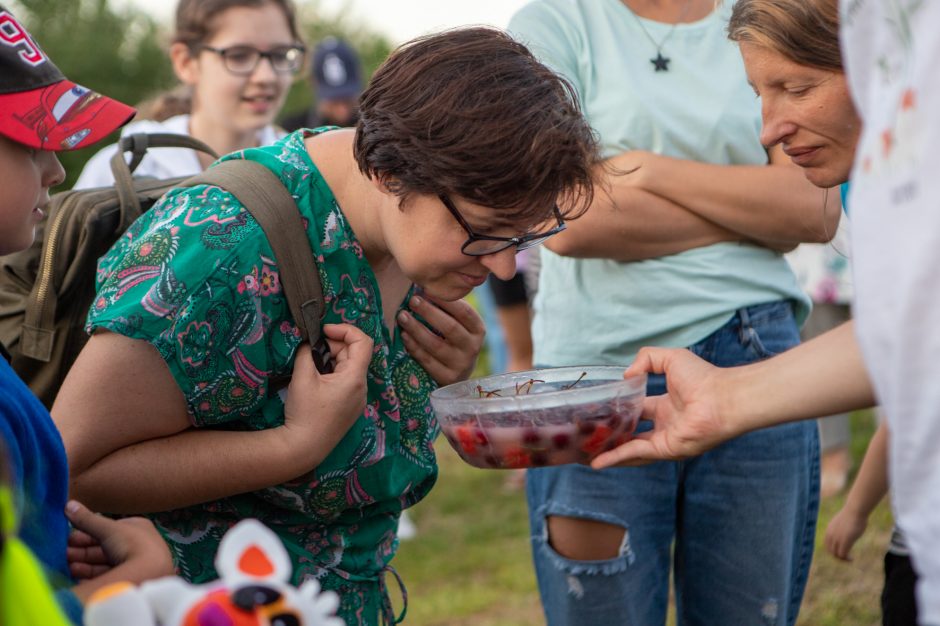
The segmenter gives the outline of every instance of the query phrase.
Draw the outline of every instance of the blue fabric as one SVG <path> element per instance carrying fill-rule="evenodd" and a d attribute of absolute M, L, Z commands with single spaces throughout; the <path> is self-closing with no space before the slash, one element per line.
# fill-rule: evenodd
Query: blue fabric
<path fill-rule="evenodd" d="M 66 616 L 73 624 L 78 625 L 83 624 L 83 605 L 76 595 L 72 592 L 70 588 L 61 588 L 55 591 L 55 599 Z"/>
<path fill-rule="evenodd" d="M 803 421 L 749 433 L 696 458 L 681 462 L 663 462 L 639 468 L 618 468 L 601 471 L 575 465 L 530 470 L 526 479 L 535 566 L 543 605 L 549 626 L 627 624 L 649 626 L 664 625 L 668 601 L 670 566 L 674 566 L 679 626 L 713 626 L 717 624 L 793 625 L 798 612 L 812 556 L 818 507 L 819 453 L 816 423 Z M 789 304 L 771 303 L 740 309 L 724 327 L 690 348 L 695 353 L 718 366 L 731 366 L 760 360 L 798 344 L 799 333 Z M 549 545 L 544 519 L 552 514 L 604 521 L 624 527 L 627 533 L 618 557 L 603 561 L 575 561 L 562 557 Z M 665 393 L 663 376 L 651 376 L 647 390 L 652 395 Z"/>
<path fill-rule="evenodd" d="M 851 186 L 850 182 L 845 182 L 840 185 L 840 192 L 843 209 L 847 216 L 848 213 L 848 198 L 850 191 Z"/>
<path fill-rule="evenodd" d="M 502 373 L 506 371 L 508 360 L 508 353 L 503 329 L 497 315 L 497 305 L 488 283 L 473 290 L 473 295 L 476 299 L 477 309 L 483 319 L 486 330 L 484 339 L 487 352 L 489 371 L 493 373 Z"/>
<path fill-rule="evenodd" d="M 64 513 L 68 492 L 68 468 L 63 442 L 47 410 L 16 374 L 5 359 L 0 358 L 0 433 L 10 469 L 16 508 L 20 517 L 19 537 L 44 566 L 54 587 L 64 587 L 72 584 L 66 557 L 66 550 L 69 525 Z M 69 600 L 63 606 L 69 616 L 75 618 L 77 600 Z"/>

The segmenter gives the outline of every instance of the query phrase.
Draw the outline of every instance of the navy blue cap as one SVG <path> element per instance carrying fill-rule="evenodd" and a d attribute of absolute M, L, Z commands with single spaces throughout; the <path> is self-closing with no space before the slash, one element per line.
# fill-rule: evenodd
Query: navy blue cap
<path fill-rule="evenodd" d="M 331 37 L 319 43 L 315 48 L 313 60 L 313 75 L 318 99 L 325 100 L 337 100 L 357 98 L 362 90 L 360 63 L 357 54 L 353 48 L 341 40 Z"/>

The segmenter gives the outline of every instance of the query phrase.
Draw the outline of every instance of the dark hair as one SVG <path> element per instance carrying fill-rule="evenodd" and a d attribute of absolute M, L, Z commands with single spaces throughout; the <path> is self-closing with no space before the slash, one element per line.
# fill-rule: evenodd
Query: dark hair
<path fill-rule="evenodd" d="M 209 39 L 214 33 L 215 26 L 213 22 L 215 17 L 226 10 L 237 7 L 261 7 L 267 4 L 271 4 L 281 9 L 285 16 L 292 36 L 297 43 L 302 41 L 297 28 L 295 8 L 291 0 L 179 0 L 176 11 L 175 33 L 172 41 L 183 43 L 192 49 Z"/>
<path fill-rule="evenodd" d="M 738 0 L 734 5 L 728 27 L 729 38 L 734 41 L 751 43 L 774 50 L 795 63 L 824 70 L 844 72 L 839 41 L 839 17 L 837 0 Z"/>
<path fill-rule="evenodd" d="M 506 220 L 537 222 L 548 218 L 556 201 L 568 217 L 579 215 L 592 202 L 593 166 L 598 159 L 597 139 L 581 114 L 572 86 L 536 60 L 527 48 L 498 29 L 472 26 L 417 38 L 395 50 L 376 72 L 360 99 L 360 119 L 356 127 L 355 156 L 362 173 L 384 179 L 390 190 L 404 200 L 410 193 L 458 196 L 485 207 L 507 209 Z"/>

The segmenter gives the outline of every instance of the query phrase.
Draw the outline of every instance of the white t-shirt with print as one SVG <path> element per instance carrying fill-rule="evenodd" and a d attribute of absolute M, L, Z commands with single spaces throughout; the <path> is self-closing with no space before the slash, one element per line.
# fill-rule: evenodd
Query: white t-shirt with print
<path fill-rule="evenodd" d="M 919 619 L 925 624 L 940 625 L 940 156 L 940 3 L 935 0 L 841 0 L 843 49 L 850 88 L 864 123 L 851 180 L 852 244 L 854 261 L 855 315 L 861 347 L 891 432 L 889 466 L 894 510 L 908 539 L 914 566 L 920 577 L 918 588 Z"/>
<path fill-rule="evenodd" d="M 149 151 L 134 172 L 134 177 L 149 177 L 162 179 L 199 174 L 203 169 L 198 159 L 197 151 L 186 148 L 157 148 Z M 108 186 L 114 183 L 110 162 L 118 148 L 116 143 L 104 148 L 94 155 L 87 163 L 73 188 L 79 189 Z M 138 133 L 165 133 L 189 135 L 190 115 L 179 115 L 160 122 L 145 120 L 130 124 L 122 130 L 122 136 Z M 284 136 L 284 132 L 272 126 L 267 126 L 258 132 L 259 145 L 269 145 Z"/>

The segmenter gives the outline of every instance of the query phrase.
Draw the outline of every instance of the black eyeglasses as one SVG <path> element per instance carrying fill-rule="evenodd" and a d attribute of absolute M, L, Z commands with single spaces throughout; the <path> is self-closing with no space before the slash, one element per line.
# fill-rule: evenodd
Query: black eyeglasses
<path fill-rule="evenodd" d="M 566 227 L 557 205 L 553 209 L 553 213 L 557 221 L 557 225 L 543 232 L 526 234 L 514 237 L 501 237 L 476 234 L 447 196 L 440 194 L 439 198 L 461 226 L 467 232 L 468 236 L 461 249 L 464 254 L 471 256 L 485 256 L 500 252 L 514 245 L 517 252 L 540 245 L 551 236 L 563 231 Z"/>
<path fill-rule="evenodd" d="M 262 58 L 267 58 L 275 72 L 285 74 L 294 74 L 301 68 L 306 49 L 299 45 L 278 47 L 266 52 L 249 46 L 234 46 L 226 48 L 217 48 L 201 44 L 200 50 L 206 50 L 220 55 L 227 70 L 233 74 L 247 76 L 254 72 Z"/>

